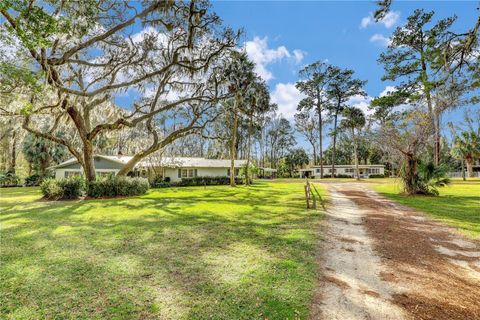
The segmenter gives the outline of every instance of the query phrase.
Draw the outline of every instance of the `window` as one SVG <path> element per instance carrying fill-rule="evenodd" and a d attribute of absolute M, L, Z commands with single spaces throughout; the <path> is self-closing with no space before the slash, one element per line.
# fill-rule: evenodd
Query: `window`
<path fill-rule="evenodd" d="M 234 172 L 235 172 L 235 176 L 238 176 L 239 174 L 239 170 L 237 167 Z M 230 176 L 230 169 L 227 169 L 227 176 Z"/>
<path fill-rule="evenodd" d="M 316 171 L 316 173 L 320 173 L 320 168 L 317 168 Z"/>
<path fill-rule="evenodd" d="M 96 174 L 97 176 L 102 177 L 106 177 L 115 175 L 113 171 L 100 171 L 102 172 L 97 171 Z"/>
<path fill-rule="evenodd" d="M 82 172 L 78 171 L 65 171 L 64 173 L 64 177 L 67 178 L 74 176 L 81 176 L 82 174 Z"/>
<path fill-rule="evenodd" d="M 178 177 L 181 178 L 192 178 L 197 176 L 197 169 L 178 169 Z"/>
<path fill-rule="evenodd" d="M 354 169 L 352 168 L 346 168 L 345 171 L 347 173 L 354 173 Z"/>

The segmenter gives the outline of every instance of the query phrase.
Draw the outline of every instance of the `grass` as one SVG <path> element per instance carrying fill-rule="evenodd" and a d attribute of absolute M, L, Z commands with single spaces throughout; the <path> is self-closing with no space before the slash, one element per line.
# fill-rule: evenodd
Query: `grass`
<path fill-rule="evenodd" d="M 304 209 L 303 182 L 296 182 L 260 182 L 250 187 L 232 188 L 225 186 L 172 188 L 152 190 L 145 196 L 126 199 L 56 202 L 40 201 L 39 189 L 32 188 L 0 189 L 1 257 L 0 274 L 0 319 L 7 319 L 224 319 L 284 319 L 307 318 L 316 267 L 315 259 L 316 227 L 322 212 Z"/>
<path fill-rule="evenodd" d="M 480 239 L 480 179 L 473 179 L 465 181 L 458 179 L 453 179 L 451 185 L 439 189 L 440 193 L 439 197 L 425 196 L 407 196 L 402 194 L 401 186 L 398 180 L 388 179 L 371 179 L 370 183 L 374 190 L 402 204 L 413 208 L 418 209 L 447 224 L 457 228 L 466 235 L 473 238 Z"/>

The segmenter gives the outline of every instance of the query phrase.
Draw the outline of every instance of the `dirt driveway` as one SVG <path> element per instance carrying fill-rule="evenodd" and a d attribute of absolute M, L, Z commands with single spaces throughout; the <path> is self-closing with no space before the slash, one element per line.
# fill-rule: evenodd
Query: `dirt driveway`
<path fill-rule="evenodd" d="M 445 226 L 411 209 L 402 206 L 380 196 L 365 185 L 348 183 L 327 183 L 332 203 L 328 211 L 325 226 L 325 236 L 320 246 L 319 255 L 321 270 L 312 306 L 312 319 L 480 319 L 480 243 L 466 239 L 451 228 Z"/>

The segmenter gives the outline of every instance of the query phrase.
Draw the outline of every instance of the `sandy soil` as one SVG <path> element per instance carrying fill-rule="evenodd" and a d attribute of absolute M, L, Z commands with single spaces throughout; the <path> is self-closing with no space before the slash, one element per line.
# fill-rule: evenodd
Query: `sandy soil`
<path fill-rule="evenodd" d="M 433 221 L 424 215 L 385 199 L 362 184 L 328 183 L 332 204 L 327 214 L 324 240 L 320 246 L 319 256 L 321 268 L 318 281 L 319 285 L 314 297 L 312 308 L 312 319 L 480 319 L 480 247 L 478 243 L 464 238 L 453 229 Z"/>

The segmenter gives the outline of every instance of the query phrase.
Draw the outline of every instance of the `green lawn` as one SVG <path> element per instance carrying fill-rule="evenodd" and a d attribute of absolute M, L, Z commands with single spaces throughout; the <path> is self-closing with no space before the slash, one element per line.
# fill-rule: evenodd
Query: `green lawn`
<path fill-rule="evenodd" d="M 314 254 L 316 238 L 316 228 L 321 217 L 321 211 L 305 211 L 304 206 L 303 181 L 297 182 L 260 182 L 249 188 L 243 187 L 232 188 L 224 186 L 176 188 L 151 190 L 147 195 L 135 198 L 90 201 L 50 202 L 40 201 L 39 189 L 29 188 L 0 189 L 1 257 L 0 276 L 0 319 L 171 319 L 288 319 L 308 317 L 308 310 L 316 269 Z"/>
<path fill-rule="evenodd" d="M 480 179 L 474 179 L 465 181 L 454 179 L 451 185 L 440 189 L 440 196 L 436 197 L 422 196 L 407 196 L 401 194 L 401 187 L 398 181 L 391 179 L 371 179 L 369 182 L 376 191 L 400 203 L 420 210 L 448 224 L 457 228 L 468 236 L 475 238 L 480 238 Z"/>

